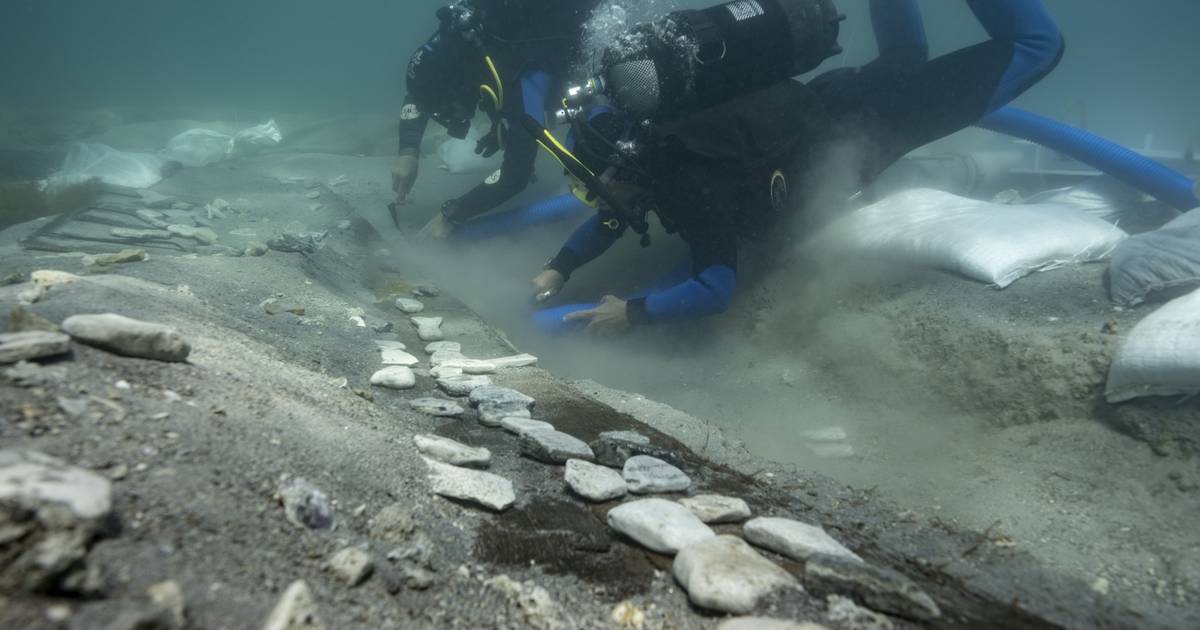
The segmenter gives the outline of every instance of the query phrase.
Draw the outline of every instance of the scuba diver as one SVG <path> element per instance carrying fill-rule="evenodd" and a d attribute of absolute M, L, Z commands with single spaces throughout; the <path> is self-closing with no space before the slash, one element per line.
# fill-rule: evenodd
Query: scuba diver
<path fill-rule="evenodd" d="M 841 205 L 893 163 L 914 149 L 968 127 L 1016 98 L 1052 71 L 1064 54 L 1064 39 L 1042 0 L 965 0 L 990 37 L 988 41 L 930 60 L 917 0 L 871 0 L 871 12 L 881 56 L 866 66 L 830 71 L 805 84 L 793 79 L 841 51 L 836 42 L 840 17 L 830 0 L 741 0 L 698 11 L 675 12 L 653 27 L 639 27 L 604 53 L 600 76 L 570 90 L 560 117 L 571 119 L 573 141 L 564 146 L 528 119 L 524 125 L 565 167 L 576 188 L 599 208 L 533 280 L 535 300 L 541 303 L 559 293 L 574 271 L 602 254 L 631 228 L 648 244 L 646 213 L 654 212 L 667 232 L 679 235 L 691 249 L 690 269 L 677 281 L 627 301 L 609 294 L 596 306 L 567 314 L 562 320 L 585 325 L 589 332 L 616 332 L 638 325 L 688 320 L 725 312 L 737 285 L 739 241 L 760 239 L 778 230 L 786 212 L 800 206 Z"/>
<path fill-rule="evenodd" d="M 511 122 L 526 114 L 543 124 L 548 100 L 560 87 L 558 83 L 578 56 L 584 23 L 600 0 L 462 0 L 438 10 L 439 31 L 413 54 L 407 68 L 407 95 L 400 114 L 399 155 L 392 171 L 392 187 L 397 199 L 388 207 L 399 229 L 398 208 L 406 204 L 419 171 L 419 147 L 429 120 L 442 124 L 452 138 L 465 139 L 478 107 L 491 118 L 491 130 L 477 142 L 476 153 L 489 157 L 504 150 L 503 167 L 465 195 L 446 202 L 421 234 L 442 239 L 461 223 L 493 209 L 524 190 L 532 178 L 538 146 L 529 135 L 511 127 Z"/>

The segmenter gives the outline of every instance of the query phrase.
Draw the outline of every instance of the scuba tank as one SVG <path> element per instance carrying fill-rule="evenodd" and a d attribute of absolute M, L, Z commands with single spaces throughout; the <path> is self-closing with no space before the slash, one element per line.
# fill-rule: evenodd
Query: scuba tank
<path fill-rule="evenodd" d="M 639 25 L 619 37 L 616 44 L 603 51 L 600 75 L 580 90 L 584 95 L 604 94 L 620 109 L 638 118 L 665 121 L 688 111 L 714 105 L 815 69 L 826 59 L 842 52 L 837 42 L 842 16 L 830 0 L 736 0 L 701 10 L 676 11 L 655 22 Z"/>

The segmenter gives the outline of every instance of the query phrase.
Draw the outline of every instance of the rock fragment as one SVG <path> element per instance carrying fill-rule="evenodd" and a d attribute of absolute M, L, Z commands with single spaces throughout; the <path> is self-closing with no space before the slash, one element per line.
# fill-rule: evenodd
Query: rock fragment
<path fill-rule="evenodd" d="M 773 619 L 760 617 L 738 617 L 723 622 L 717 626 L 717 630 L 829 630 L 824 626 L 809 622 L 796 622 L 788 620 Z"/>
<path fill-rule="evenodd" d="M 335 554 L 327 563 L 328 569 L 351 588 L 355 587 L 366 581 L 374 570 L 374 563 L 369 553 L 357 548 L 346 548 Z"/>
<path fill-rule="evenodd" d="M 147 589 L 147 595 L 153 604 L 170 613 L 175 627 L 181 628 L 186 625 L 186 600 L 182 589 L 177 582 L 171 580 L 154 584 Z"/>
<path fill-rule="evenodd" d="M 452 396 L 468 396 L 474 389 L 490 385 L 491 381 L 489 377 L 482 375 L 460 375 L 456 376 L 447 376 L 436 379 L 438 386 L 446 393 Z"/>
<path fill-rule="evenodd" d="M 290 313 L 299 316 L 304 316 L 306 313 L 306 308 L 298 302 L 281 297 L 273 297 L 263 301 L 260 305 L 268 315 L 277 315 L 281 313 Z"/>
<path fill-rule="evenodd" d="M 750 518 L 751 512 L 747 503 L 743 499 L 716 495 L 696 495 L 696 496 L 680 499 L 679 502 L 690 510 L 703 522 L 709 524 L 732 523 L 742 522 Z"/>
<path fill-rule="evenodd" d="M 639 455 L 629 458 L 624 465 L 622 474 L 628 485 L 630 492 L 642 494 L 673 492 L 686 492 L 691 486 L 691 480 L 683 471 L 664 461 L 650 456 Z"/>
<path fill-rule="evenodd" d="M 397 309 L 407 314 L 417 314 L 423 312 L 425 308 L 423 303 L 415 299 L 400 297 L 395 299 L 394 304 Z"/>
<path fill-rule="evenodd" d="M 419 452 L 425 456 L 450 465 L 477 468 L 485 468 L 490 465 L 491 453 L 488 449 L 473 447 L 463 444 L 449 438 L 433 435 L 415 435 L 414 442 Z"/>
<path fill-rule="evenodd" d="M 462 348 L 460 342 L 442 341 L 436 341 L 430 343 L 425 346 L 425 350 L 427 354 L 432 355 L 438 352 L 448 352 L 461 353 Z"/>
<path fill-rule="evenodd" d="M 691 602 L 700 607 L 732 614 L 745 614 L 753 611 L 760 598 L 780 588 L 800 588 L 796 578 L 755 551 L 740 538 L 725 535 L 707 539 L 683 548 L 674 559 L 672 570 L 674 576 L 687 592 Z"/>
<path fill-rule="evenodd" d="M 571 459 L 566 462 L 564 478 L 566 482 L 573 491 L 584 498 L 594 502 L 605 502 L 625 496 L 628 490 L 625 481 L 619 473 L 609 468 L 593 464 L 589 462 L 577 459 Z"/>
<path fill-rule="evenodd" d="M 760 517 L 747 522 L 743 527 L 743 532 L 746 539 L 753 544 L 799 561 L 804 561 L 818 555 L 828 555 L 861 562 L 859 557 L 825 532 L 822 528 L 786 518 Z"/>
<path fill-rule="evenodd" d="M 429 476 L 433 493 L 444 497 L 473 503 L 498 512 L 506 510 L 515 503 L 515 495 L 511 481 L 495 474 L 452 466 L 427 458 L 423 458 L 429 469 Z"/>
<path fill-rule="evenodd" d="M 435 298 L 441 296 L 441 289 L 435 286 L 428 284 L 420 284 L 413 288 L 411 293 L 416 297 L 422 297 Z"/>
<path fill-rule="evenodd" d="M 479 409 L 481 423 L 487 426 L 499 426 L 503 419 L 513 417 L 530 417 L 532 409 L 535 403 L 534 399 L 514 389 L 495 386 L 488 386 L 475 389 L 470 392 L 470 404 Z"/>
<path fill-rule="evenodd" d="M 324 630 L 325 627 L 320 620 L 314 599 L 306 582 L 301 580 L 292 583 L 283 594 L 264 625 L 262 630 Z"/>
<path fill-rule="evenodd" d="M 373 385 L 398 390 L 404 390 L 413 388 L 416 384 L 416 378 L 411 368 L 405 366 L 393 365 L 380 370 L 371 375 L 370 382 Z"/>
<path fill-rule="evenodd" d="M 383 348 L 381 351 L 381 360 L 384 365 L 411 367 L 419 364 L 420 360 L 416 357 L 403 349 L 397 348 Z"/>
<path fill-rule="evenodd" d="M 289 481 L 280 488 L 278 496 L 285 509 L 286 518 L 297 527 L 316 530 L 330 530 L 334 528 L 335 522 L 334 509 L 327 495 L 318 488 L 301 477 Z"/>
<path fill-rule="evenodd" d="M 417 531 L 416 523 L 412 515 L 412 507 L 399 503 L 388 506 L 379 511 L 371 520 L 369 524 L 369 533 L 372 538 L 385 542 L 396 544 L 407 543 Z"/>
<path fill-rule="evenodd" d="M 139 241 L 152 240 L 160 240 L 169 239 L 173 236 L 172 233 L 164 229 L 142 229 L 120 228 L 114 228 L 110 231 L 110 235 L 116 238 Z"/>
<path fill-rule="evenodd" d="M 441 326 L 444 320 L 440 317 L 411 317 L 410 320 L 414 326 L 418 329 L 418 335 L 421 340 L 430 342 L 443 340 L 443 333 L 441 330 Z"/>
<path fill-rule="evenodd" d="M 243 252 L 245 256 L 256 257 L 264 256 L 269 252 L 269 248 L 265 243 L 257 242 L 248 243 Z"/>
<path fill-rule="evenodd" d="M 77 341 L 126 356 L 169 362 L 181 362 L 186 360 L 191 350 L 191 346 L 176 329 L 164 325 L 136 320 L 116 314 L 74 315 L 62 323 L 63 330 Z"/>
<path fill-rule="evenodd" d="M 554 430 L 542 430 L 538 431 L 528 431 L 519 435 L 519 447 L 522 454 L 535 460 L 549 464 L 565 464 L 568 460 L 575 459 L 590 461 L 594 459 L 594 454 L 586 443 L 566 433 Z"/>
<path fill-rule="evenodd" d="M 126 249 L 117 253 L 86 256 L 82 259 L 84 266 L 98 266 L 102 267 L 120 264 L 144 261 L 148 259 L 148 255 L 144 249 L 136 248 L 138 249 Z"/>
<path fill-rule="evenodd" d="M 165 216 L 163 213 L 147 209 L 136 210 L 135 213 L 141 220 L 150 225 L 161 230 L 165 231 L 170 224 L 164 220 Z"/>
<path fill-rule="evenodd" d="M 465 411 L 463 407 L 452 401 L 436 398 L 427 397 L 416 399 L 409 401 L 409 405 L 416 411 L 429 415 L 437 417 L 454 417 L 461 416 Z"/>
<path fill-rule="evenodd" d="M 632 431 L 615 431 L 601 433 L 599 437 L 590 444 L 597 457 L 598 462 L 608 466 L 619 468 L 623 467 L 627 460 L 636 455 L 645 455 L 659 459 L 675 465 L 682 463 L 679 457 L 667 449 L 657 447 L 652 445 L 649 438 Z"/>
<path fill-rule="evenodd" d="M 837 627 L 849 630 L 893 630 L 894 624 L 887 617 L 874 611 L 859 606 L 851 599 L 836 595 L 826 596 L 827 605 L 826 618 Z"/>
<path fill-rule="evenodd" d="M 472 359 L 462 357 L 460 358 L 453 358 L 437 361 L 436 365 L 443 368 L 460 370 L 463 374 L 476 375 L 493 374 L 499 370 L 496 364 L 484 360 Z"/>
<path fill-rule="evenodd" d="M 22 306 L 17 306 L 10 312 L 7 332 L 11 333 L 34 332 L 60 332 L 59 327 L 42 317 Z"/>
<path fill-rule="evenodd" d="M 0 333 L 0 364 L 8 364 L 34 360 L 66 354 L 70 351 L 70 336 L 54 332 L 35 331 L 33 332 Z"/>
<path fill-rule="evenodd" d="M 518 435 L 522 435 L 527 432 L 544 430 L 555 431 L 554 426 L 548 422 L 520 417 L 505 417 L 500 423 L 500 427 L 509 432 Z M 624 483 L 622 480 L 622 485 L 624 488 Z"/>
<path fill-rule="evenodd" d="M 539 359 L 536 356 L 529 354 L 519 354 L 508 356 L 485 360 L 489 363 L 493 365 L 498 369 L 525 367 L 536 365 Z"/>
<path fill-rule="evenodd" d="M 687 546 L 715 537 L 714 532 L 684 507 L 675 502 L 656 498 L 648 498 L 623 504 L 609 511 L 607 517 L 608 524 L 614 530 L 627 536 L 642 545 L 656 552 L 672 555 Z"/>
<path fill-rule="evenodd" d="M 205 245 L 215 245 L 219 239 L 217 235 L 212 229 L 205 227 L 196 227 L 179 224 L 170 224 L 165 229 L 170 233 L 177 236 L 194 240 Z"/>
<path fill-rule="evenodd" d="M 874 610 L 905 618 L 928 622 L 941 618 L 941 610 L 928 594 L 924 592 L 906 577 L 892 570 L 872 566 L 863 562 L 838 556 L 817 555 L 808 559 L 805 565 L 805 582 L 813 593 L 818 596 L 834 594 L 849 596 Z"/>

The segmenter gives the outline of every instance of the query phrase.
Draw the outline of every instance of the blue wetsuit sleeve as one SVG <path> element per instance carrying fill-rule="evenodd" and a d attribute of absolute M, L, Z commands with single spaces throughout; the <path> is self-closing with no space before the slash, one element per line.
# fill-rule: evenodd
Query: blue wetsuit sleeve
<path fill-rule="evenodd" d="M 598 257 L 610 248 L 625 232 L 624 224 L 617 230 L 609 229 L 602 224 L 598 214 L 591 217 L 574 232 L 557 255 L 548 263 L 547 268 L 557 271 L 567 278 L 578 268 Z"/>
<path fill-rule="evenodd" d="M 879 51 L 879 62 L 903 65 L 909 65 L 924 62 L 928 57 L 928 42 L 921 12 L 917 0 L 871 0 L 870 13 Z"/>
<path fill-rule="evenodd" d="M 1011 62 L 994 93 L 989 108 L 989 112 L 1006 105 L 1048 74 L 1060 62 L 1065 46 L 1062 33 L 1046 6 L 1044 0 L 1007 0 L 1003 2 L 988 0 L 968 0 L 968 4 L 981 24 L 993 40 L 1011 43 L 1013 47 Z"/>
<path fill-rule="evenodd" d="M 715 265 L 706 268 L 680 284 L 652 293 L 646 297 L 632 300 L 627 303 L 627 315 L 631 324 L 644 324 L 663 323 L 696 319 L 721 313 L 728 309 L 736 289 L 736 272 L 731 267 L 724 265 Z"/>

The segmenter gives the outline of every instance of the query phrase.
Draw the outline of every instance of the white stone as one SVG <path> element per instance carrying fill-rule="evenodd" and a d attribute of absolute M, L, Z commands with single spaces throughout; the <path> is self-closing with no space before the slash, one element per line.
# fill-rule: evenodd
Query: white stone
<path fill-rule="evenodd" d="M 500 422 L 500 427 L 511 433 L 519 435 L 529 431 L 548 430 L 552 431 L 556 428 L 551 424 L 547 422 L 524 417 L 505 417 Z"/>
<path fill-rule="evenodd" d="M 479 409 L 481 423 L 490 426 L 499 426 L 504 419 L 510 417 L 531 417 L 531 410 L 535 403 L 534 399 L 516 390 L 496 386 L 480 387 L 470 393 L 470 403 Z"/>
<path fill-rule="evenodd" d="M 402 349 L 389 348 L 381 350 L 381 360 L 384 365 L 411 367 L 420 363 L 420 360 L 416 357 Z"/>
<path fill-rule="evenodd" d="M 414 314 L 421 313 L 425 308 L 424 304 L 417 300 L 409 298 L 400 297 L 396 299 L 394 303 L 396 308 L 407 314 Z"/>
<path fill-rule="evenodd" d="M 372 375 L 370 382 L 372 385 L 399 390 L 410 389 L 416 385 L 416 378 L 414 373 L 409 367 L 401 366 L 390 366 L 378 371 Z"/>
<path fill-rule="evenodd" d="M 70 336 L 59 333 L 39 331 L 12 333 L 0 333 L 0 364 L 14 363 L 65 354 L 70 350 Z"/>
<path fill-rule="evenodd" d="M 413 317 L 409 319 L 418 330 L 418 335 L 421 340 L 430 342 L 443 340 L 443 334 L 441 330 L 441 326 L 443 322 L 443 318 L 439 317 Z"/>
<path fill-rule="evenodd" d="M 531 366 L 537 364 L 538 360 L 536 356 L 528 354 L 520 354 L 509 356 L 486 360 L 490 363 L 494 365 L 499 369 L 514 368 Z"/>
<path fill-rule="evenodd" d="M 484 468 L 489 466 L 491 459 L 491 453 L 488 449 L 472 447 L 445 437 L 427 434 L 414 436 L 414 443 L 421 454 L 444 463 L 457 466 Z"/>
<path fill-rule="evenodd" d="M 204 227 L 199 228 L 180 224 L 167 225 L 165 229 L 172 234 L 185 238 L 195 240 L 205 245 L 212 245 L 216 243 L 218 239 L 217 234 L 211 229 Z"/>
<path fill-rule="evenodd" d="M 40 506 L 50 504 L 66 508 L 76 518 L 86 520 L 99 519 L 108 515 L 112 508 L 112 489 L 109 480 L 86 470 L 71 466 L 62 461 L 39 452 L 26 450 L 1 450 L 0 455 L 0 502 L 10 502 L 36 509 Z"/>
<path fill-rule="evenodd" d="M 337 576 L 350 587 L 354 587 L 364 582 L 373 572 L 374 564 L 370 554 L 358 548 L 347 548 L 340 551 L 330 559 L 327 566 Z"/>
<path fill-rule="evenodd" d="M 631 492 L 641 494 L 647 494 L 665 492 L 683 492 L 688 490 L 692 484 L 690 478 L 678 468 L 662 460 L 641 454 L 630 458 L 625 462 L 622 474 L 628 485 Z"/>
<path fill-rule="evenodd" d="M 743 527 L 743 534 L 748 541 L 758 546 L 799 561 L 804 561 L 815 555 L 821 554 L 861 561 L 859 557 L 825 532 L 822 528 L 790 519 L 769 517 L 760 517 L 747 522 Z"/>
<path fill-rule="evenodd" d="M 452 466 L 427 458 L 423 458 L 429 469 L 429 477 L 433 492 L 441 496 L 471 502 L 496 511 L 504 511 L 516 502 L 512 481 L 491 473 Z"/>
<path fill-rule="evenodd" d="M 680 499 L 679 502 L 690 510 L 702 521 L 709 524 L 730 523 L 742 522 L 750 518 L 751 512 L 747 503 L 743 499 L 718 495 L 696 495 L 696 496 Z"/>
<path fill-rule="evenodd" d="M 800 437 L 806 441 L 811 442 L 827 443 L 844 441 L 848 439 L 848 435 L 845 429 L 840 426 L 832 426 L 819 429 L 805 431 L 800 433 Z"/>
<path fill-rule="evenodd" d="M 283 594 L 263 626 L 263 630 L 324 630 L 325 626 L 320 620 L 314 599 L 308 586 L 302 579 L 291 584 Z"/>
<path fill-rule="evenodd" d="M 715 537 L 714 532 L 680 504 L 663 499 L 649 498 L 623 504 L 609 511 L 607 517 L 608 524 L 614 530 L 627 536 L 642 545 L 656 552 L 672 555 L 685 547 Z"/>
<path fill-rule="evenodd" d="M 82 277 L 69 273 L 56 270 L 38 270 L 31 273 L 30 281 L 36 286 L 47 288 L 74 283 L 80 281 Z"/>
<path fill-rule="evenodd" d="M 627 494 L 627 486 L 621 475 L 615 470 L 578 459 L 571 459 L 566 462 L 564 478 L 569 487 L 577 494 L 591 501 L 602 502 L 619 498 Z"/>
<path fill-rule="evenodd" d="M 458 351 L 454 350 L 439 350 L 430 354 L 430 364 L 434 366 L 439 366 L 451 361 L 457 361 L 466 359 L 465 355 Z"/>
<path fill-rule="evenodd" d="M 178 331 L 168 326 L 136 320 L 116 314 L 78 315 L 67 318 L 62 324 L 62 330 L 80 342 L 122 355 L 168 362 L 183 362 L 190 355 L 191 347 Z"/>
<path fill-rule="evenodd" d="M 538 461 L 550 464 L 562 464 L 571 459 L 594 460 L 595 456 L 588 444 L 569 434 L 555 430 L 543 430 L 539 431 L 528 431 L 519 435 L 519 444 L 521 453 Z"/>
<path fill-rule="evenodd" d="M 154 604 L 163 609 L 169 611 L 177 627 L 184 627 L 186 623 L 186 615 L 187 609 L 185 596 L 179 584 L 173 580 L 152 584 L 147 590 L 147 595 Z"/>
<path fill-rule="evenodd" d="M 463 370 L 459 368 L 440 366 L 435 366 L 430 369 L 430 374 L 433 378 L 438 379 L 449 377 L 463 376 Z"/>
<path fill-rule="evenodd" d="M 824 626 L 810 622 L 797 622 L 785 620 L 756 617 L 738 617 L 723 622 L 717 626 L 717 630 L 829 630 Z"/>
<path fill-rule="evenodd" d="M 376 340 L 375 343 L 377 347 L 380 351 L 389 350 L 407 350 L 407 346 L 403 342 L 390 340 Z"/>
<path fill-rule="evenodd" d="M 436 341 L 426 345 L 425 349 L 426 353 L 432 355 L 437 352 L 446 351 L 450 352 L 461 353 L 462 348 L 460 342 L 444 341 Z"/>
<path fill-rule="evenodd" d="M 490 385 L 491 381 L 489 377 L 484 375 L 459 375 L 439 378 L 437 382 L 440 388 L 448 394 L 454 396 L 467 396 L 475 389 Z"/>
<path fill-rule="evenodd" d="M 462 373 L 471 375 L 490 374 L 494 374 L 499 368 L 493 363 L 484 360 L 472 359 L 461 357 L 462 358 L 446 359 L 437 363 L 438 367 L 449 369 L 460 369 Z M 445 353 L 435 353 L 435 357 Z"/>
<path fill-rule="evenodd" d="M 462 415 L 465 411 L 463 407 L 455 402 L 437 398 L 427 397 L 410 400 L 409 405 L 415 410 L 425 414 L 437 417 L 456 417 Z"/>
<path fill-rule="evenodd" d="M 673 561 L 672 571 L 675 578 L 686 591 L 692 603 L 703 608 L 734 614 L 745 614 L 751 612 L 760 598 L 780 588 L 800 588 L 796 578 L 758 553 L 740 538 L 725 535 L 712 538 L 682 548 Z"/>

